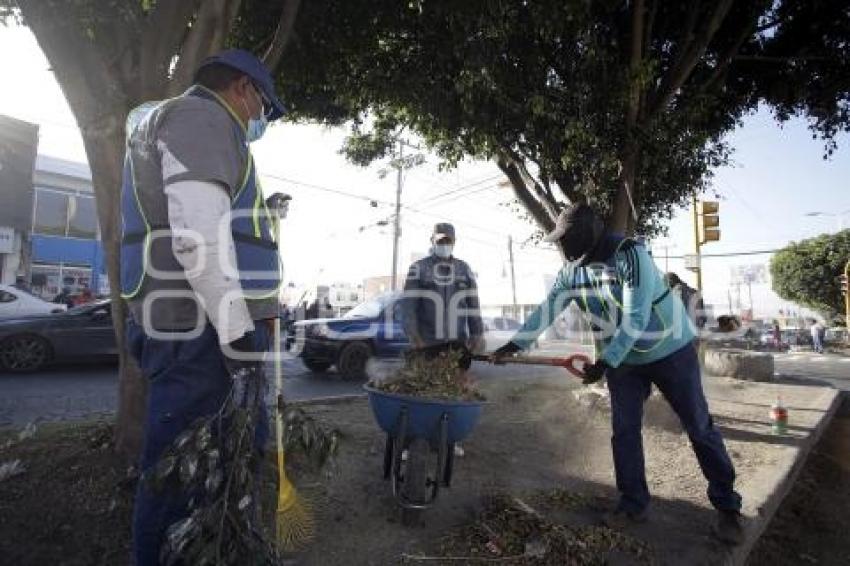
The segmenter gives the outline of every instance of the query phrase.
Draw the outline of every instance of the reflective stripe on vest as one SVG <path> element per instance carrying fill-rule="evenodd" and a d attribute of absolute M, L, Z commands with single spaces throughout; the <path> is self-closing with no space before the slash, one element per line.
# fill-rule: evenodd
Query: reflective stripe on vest
<path fill-rule="evenodd" d="M 660 346 L 671 334 L 669 326 L 662 316 L 658 305 L 670 295 L 670 290 L 668 286 L 661 295 L 653 300 L 650 313 L 650 319 L 644 332 L 662 332 L 661 339 L 655 337 L 646 339 L 638 338 L 630 351 L 643 354 L 651 352 Z M 619 326 L 621 322 L 623 306 L 617 299 L 609 283 L 599 281 L 589 270 L 585 270 L 590 284 L 593 288 L 594 297 L 600 305 L 600 312 L 609 323 L 615 323 Z M 591 312 L 591 299 L 586 293 L 585 285 L 581 285 L 580 294 L 585 312 Z M 629 239 L 623 239 L 618 245 L 610 259 L 611 263 L 606 265 L 610 268 L 614 267 L 616 273 L 616 255 L 620 250 L 622 246 Z M 608 307 L 608 300 L 604 297 L 607 295 L 616 307 L 616 313 L 611 313 Z M 660 323 L 660 328 L 652 328 L 654 324 L 653 317 Z M 623 281 L 618 276 L 617 284 L 623 289 Z"/>
<path fill-rule="evenodd" d="M 281 280 L 280 264 L 274 224 L 262 196 L 251 154 L 247 152 L 246 165 L 241 184 L 231 202 L 231 232 L 233 238 L 238 272 L 245 299 L 262 299 L 278 296 Z M 121 200 L 122 222 L 121 257 L 121 296 L 126 299 L 137 297 L 143 287 L 150 262 L 152 231 L 170 231 L 170 226 L 152 225 L 146 216 L 135 185 L 131 161 L 127 157 L 123 174 Z"/>

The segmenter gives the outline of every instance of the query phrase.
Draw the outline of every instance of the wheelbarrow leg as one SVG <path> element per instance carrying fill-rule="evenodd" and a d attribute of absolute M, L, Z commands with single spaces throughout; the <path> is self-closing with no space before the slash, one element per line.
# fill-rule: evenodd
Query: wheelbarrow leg
<path fill-rule="evenodd" d="M 395 440 L 392 435 L 388 434 L 387 433 L 385 446 L 384 459 L 383 476 L 385 480 L 391 477 L 393 463 L 394 447 Z"/>
<path fill-rule="evenodd" d="M 450 458 L 453 458 L 453 446 L 448 443 L 449 413 L 443 413 L 440 422 L 440 429 L 437 468 L 434 477 L 432 488 L 432 501 L 436 499 L 440 485 L 448 485 L 445 481 L 445 472 L 447 464 Z"/>
<path fill-rule="evenodd" d="M 454 450 L 455 452 L 455 443 L 451 443 L 448 447 L 447 454 L 442 480 L 445 487 L 450 487 L 453 470 L 453 466 L 455 457 Z"/>
<path fill-rule="evenodd" d="M 397 428 L 396 435 L 393 439 L 391 473 L 393 495 L 397 500 L 399 497 L 399 484 L 402 479 L 400 474 L 401 470 L 402 456 L 405 446 L 409 416 L 407 408 L 403 407 L 399 417 L 399 424 Z"/>

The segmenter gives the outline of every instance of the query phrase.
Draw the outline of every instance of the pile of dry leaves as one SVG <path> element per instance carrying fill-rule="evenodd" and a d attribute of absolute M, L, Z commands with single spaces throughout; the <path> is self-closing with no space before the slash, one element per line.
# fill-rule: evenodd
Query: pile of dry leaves
<path fill-rule="evenodd" d="M 441 545 L 441 557 L 432 557 L 440 564 L 440 558 L 454 561 L 465 558 L 471 562 L 496 560 L 501 563 L 524 565 L 601 565 L 610 563 L 613 557 L 628 557 L 628 564 L 653 564 L 653 554 L 650 547 L 642 541 L 603 526 L 571 526 L 550 521 L 540 513 L 522 500 L 511 496 L 501 495 L 492 497 L 474 523 L 457 530 L 448 536 Z M 411 563 L 415 563 L 418 557 L 408 556 Z"/>

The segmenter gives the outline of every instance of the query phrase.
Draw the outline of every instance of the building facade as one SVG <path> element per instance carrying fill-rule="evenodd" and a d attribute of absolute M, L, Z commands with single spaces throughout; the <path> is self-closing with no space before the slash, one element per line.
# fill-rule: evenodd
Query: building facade
<path fill-rule="evenodd" d="M 36 158 L 33 184 L 28 281 L 34 293 L 49 299 L 64 289 L 76 294 L 86 288 L 99 295 L 109 294 L 108 280 L 105 274 L 105 264 L 98 223 L 90 169 L 86 164 L 72 162 L 51 157 L 40 155 Z"/>

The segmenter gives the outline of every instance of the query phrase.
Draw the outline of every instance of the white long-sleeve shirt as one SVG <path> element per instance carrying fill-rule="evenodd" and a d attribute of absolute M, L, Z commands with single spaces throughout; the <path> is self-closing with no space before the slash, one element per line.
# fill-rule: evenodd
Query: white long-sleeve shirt
<path fill-rule="evenodd" d="M 175 256 L 185 271 L 186 277 L 211 323 L 218 333 L 220 344 L 230 343 L 255 328 L 243 296 L 237 273 L 235 247 L 229 227 L 231 203 L 225 188 L 221 183 L 191 180 L 167 184 L 164 189 L 167 196 L 169 223 L 173 233 L 172 246 Z M 169 178 L 181 164 L 161 145 L 163 178 Z"/>

